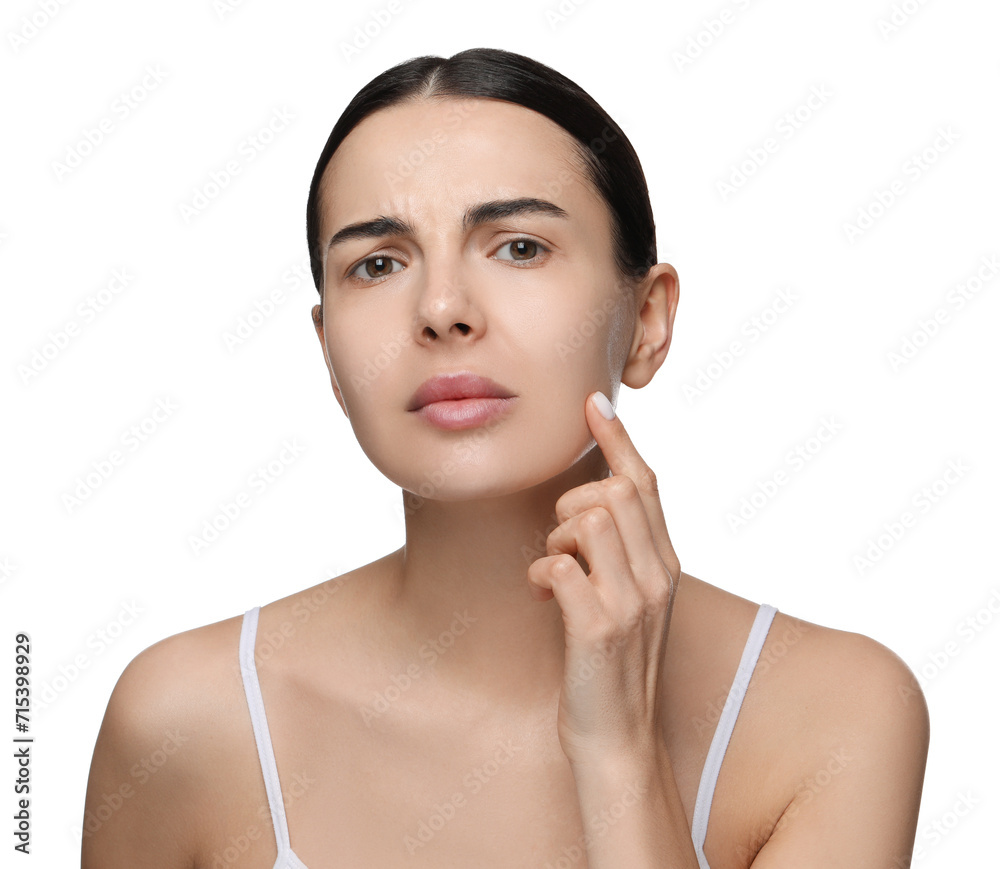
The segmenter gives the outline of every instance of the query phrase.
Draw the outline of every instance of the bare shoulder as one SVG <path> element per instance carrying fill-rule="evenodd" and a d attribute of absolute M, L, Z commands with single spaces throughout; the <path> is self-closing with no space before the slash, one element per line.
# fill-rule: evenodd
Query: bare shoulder
<path fill-rule="evenodd" d="M 929 717 L 924 695 L 910 667 L 891 649 L 869 636 L 813 623 L 779 611 L 775 615 L 761 654 L 761 690 L 773 695 L 784 715 L 801 731 L 824 735 L 827 740 L 859 741 L 887 738 L 925 742 L 929 733 Z"/>
<path fill-rule="evenodd" d="M 207 785 L 225 770 L 243 700 L 238 655 L 240 616 L 168 636 L 145 649 L 131 661 L 120 676 L 110 698 L 95 745 L 86 795 L 82 851 L 83 867 L 151 866 L 154 852 L 157 866 L 190 866 L 199 833 L 198 819 L 205 817 L 206 802 L 215 789 Z"/>
<path fill-rule="evenodd" d="M 930 723 L 926 701 L 912 670 L 894 651 L 871 637 L 810 622 L 779 610 L 774 616 L 758 658 L 740 719 L 744 746 L 751 746 L 736 767 L 748 793 L 759 793 L 768 809 L 757 831 L 752 863 L 754 869 L 776 869 L 790 865 L 876 867 L 905 864 L 914 840 L 929 742 Z M 756 613 L 757 605 L 751 603 L 750 612 L 738 601 L 732 605 L 743 620 Z"/>
<path fill-rule="evenodd" d="M 925 698 L 911 669 L 893 650 L 869 636 L 814 623 L 777 609 L 758 656 L 747 698 L 748 705 L 758 700 L 762 710 L 778 710 L 783 721 L 801 732 L 845 734 L 858 728 L 873 729 L 880 726 L 908 728 L 918 735 L 928 731 L 928 716 Z M 704 635 L 714 621 L 713 630 L 732 638 L 731 649 L 741 649 L 761 605 L 685 574 L 683 582 L 694 587 L 690 597 L 698 601 L 696 609 L 703 613 L 693 627 Z"/>
<path fill-rule="evenodd" d="M 105 722 L 110 727 L 122 727 L 122 734 L 140 737 L 145 734 L 154 735 L 168 726 L 193 731 L 209 723 L 220 724 L 220 705 L 229 701 L 241 684 L 238 650 L 242 619 L 241 615 L 168 636 L 143 650 L 128 665 L 120 676 L 109 701 Z"/>
<path fill-rule="evenodd" d="M 894 651 L 871 637 L 814 623 L 778 609 L 769 625 L 737 719 L 712 815 L 718 836 L 709 838 L 706 853 L 712 865 L 780 869 L 790 865 L 874 867 L 905 865 L 914 840 L 929 742 L 929 718 L 926 700 L 912 671 Z M 687 611 L 680 625 L 679 656 L 706 662 L 692 672 L 717 692 L 732 679 L 761 605 L 684 574 L 677 600 Z M 696 721 L 717 722 L 726 696 L 712 694 L 708 705 L 698 706 Z M 711 728 L 698 727 L 707 740 Z"/>
<path fill-rule="evenodd" d="M 147 867 L 186 869 L 211 863 L 221 830 L 251 820 L 255 825 L 268 804 L 239 660 L 243 614 L 168 636 L 144 649 L 128 664 L 115 685 L 97 738 L 87 787 L 81 869 L 109 869 Z M 346 620 L 357 588 L 349 584 L 349 577 L 364 577 L 368 566 L 261 606 L 252 662 L 257 674 L 280 682 L 284 670 L 293 672 L 310 651 L 314 637 L 323 635 L 320 614 Z M 271 847 L 266 835 L 257 847 Z"/>

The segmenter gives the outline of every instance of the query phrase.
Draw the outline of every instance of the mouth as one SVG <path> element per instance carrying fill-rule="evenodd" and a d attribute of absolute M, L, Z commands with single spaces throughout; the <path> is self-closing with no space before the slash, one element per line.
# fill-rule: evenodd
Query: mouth
<path fill-rule="evenodd" d="M 413 395 L 407 408 L 408 411 L 418 411 L 432 403 L 478 399 L 507 399 L 516 397 L 511 391 L 486 377 L 466 372 L 441 375 L 430 378 L 421 385 Z"/>
<path fill-rule="evenodd" d="M 448 430 L 466 429 L 483 425 L 506 412 L 517 399 L 516 395 L 508 398 L 471 398 L 430 402 L 414 412 L 437 428 Z"/>
<path fill-rule="evenodd" d="M 464 429 L 482 425 L 490 420 L 507 412 L 518 398 L 511 391 L 488 378 L 466 372 L 454 374 L 437 376 L 425 381 L 413 396 L 407 410 L 413 412 L 435 427 L 448 430 Z"/>

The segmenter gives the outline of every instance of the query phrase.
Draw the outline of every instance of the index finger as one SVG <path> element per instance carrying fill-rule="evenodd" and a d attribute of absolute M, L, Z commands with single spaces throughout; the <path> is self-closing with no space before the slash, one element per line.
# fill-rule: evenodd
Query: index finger
<path fill-rule="evenodd" d="M 669 537 L 659 495 L 658 483 L 655 474 L 639 453 L 606 396 L 600 391 L 591 394 L 586 402 L 586 415 L 588 423 L 613 475 L 622 475 L 631 478 L 636 486 L 646 510 L 652 532 L 662 559 L 674 577 L 679 578 L 680 564 Z M 612 418 L 608 419 L 604 411 L 610 412 Z"/>

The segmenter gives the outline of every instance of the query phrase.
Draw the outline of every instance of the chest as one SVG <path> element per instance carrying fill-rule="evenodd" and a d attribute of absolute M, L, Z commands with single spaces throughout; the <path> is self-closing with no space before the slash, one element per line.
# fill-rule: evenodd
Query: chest
<path fill-rule="evenodd" d="M 348 737 L 319 746 L 315 741 L 302 740 L 297 746 L 275 733 L 274 746 L 291 848 L 308 869 L 470 866 L 556 866 L 565 852 L 581 855 L 572 865 L 586 869 L 586 858 L 575 846 L 582 840 L 583 828 L 572 771 L 567 764 L 539 751 L 534 741 L 501 732 L 481 741 L 428 742 L 415 751 L 409 738 L 387 740 L 380 748 L 377 739 Z M 278 849 L 256 751 L 239 767 L 254 770 L 258 778 L 240 776 L 233 801 L 223 808 L 222 820 L 204 847 L 202 867 L 215 867 L 215 859 L 240 852 L 238 865 L 247 869 L 272 869 Z"/>
<path fill-rule="evenodd" d="M 282 702 L 269 705 L 268 717 L 291 848 L 308 869 L 355 867 L 525 866 L 586 868 L 584 832 L 574 777 L 557 741 L 555 721 L 516 719 L 451 728 L 417 718 L 405 729 L 385 729 L 338 704 L 311 705 Z M 229 784 L 233 797 L 220 806 L 218 821 L 207 833 L 198 866 L 249 869 L 272 869 L 278 851 L 256 743 L 251 734 L 239 746 L 238 773 Z M 743 743 L 753 733 L 752 715 L 748 715 L 741 736 L 727 751 L 712 803 L 710 832 L 705 848 L 713 869 L 744 869 L 751 864 L 767 809 L 761 808 L 766 790 Z M 704 761 L 715 726 L 697 728 L 687 710 L 673 717 L 668 743 L 675 766 L 675 780 L 691 826 Z M 297 716 L 280 711 L 298 709 Z"/>

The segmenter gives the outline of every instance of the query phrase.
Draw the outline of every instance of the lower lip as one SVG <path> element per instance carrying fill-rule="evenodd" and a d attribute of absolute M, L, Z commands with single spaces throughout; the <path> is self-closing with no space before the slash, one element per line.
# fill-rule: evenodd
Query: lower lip
<path fill-rule="evenodd" d="M 438 401 L 426 405 L 414 412 L 431 424 L 439 428 L 449 430 L 465 429 L 482 425 L 509 410 L 517 396 L 507 398 L 485 397 Z"/>

